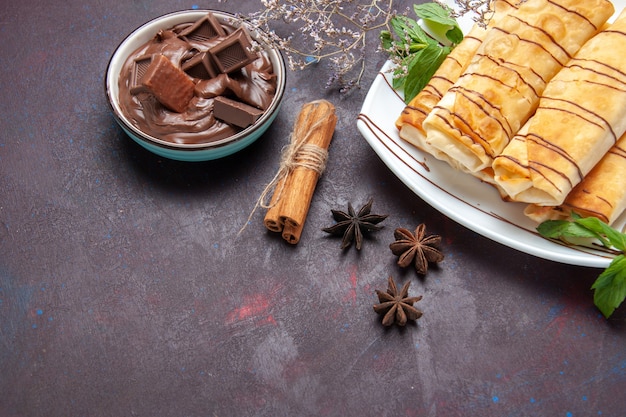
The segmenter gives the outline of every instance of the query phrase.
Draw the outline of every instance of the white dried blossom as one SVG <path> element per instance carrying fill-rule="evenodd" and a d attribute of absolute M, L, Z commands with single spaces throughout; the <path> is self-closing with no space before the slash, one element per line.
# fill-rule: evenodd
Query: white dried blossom
<path fill-rule="evenodd" d="M 457 18 L 461 17 L 465 15 L 470 15 L 475 22 L 484 27 L 487 25 L 492 16 L 493 12 L 491 5 L 494 0 L 454 0 L 454 8 L 450 8 L 452 17 Z M 446 6 L 445 2 L 438 0 L 432 0 L 442 5 Z M 515 4 L 518 6 L 527 0 L 520 0 Z"/>
<path fill-rule="evenodd" d="M 367 33 L 373 31 L 389 30 L 389 21 L 399 13 L 393 9 L 393 0 L 259 0 L 264 9 L 246 16 L 238 16 L 266 33 L 269 41 L 277 45 L 286 56 L 288 65 L 291 70 L 299 70 L 318 63 L 323 60 L 328 60 L 331 70 L 327 87 L 338 87 L 341 92 L 348 92 L 359 85 L 365 69 L 365 52 Z M 474 13 L 480 19 L 485 19 L 490 0 L 455 0 L 456 7 L 452 11 L 455 18 L 470 12 Z M 378 37 L 371 37 L 374 41 L 378 42 Z M 441 4 L 442 0 L 434 0 Z"/>
<path fill-rule="evenodd" d="M 290 69 L 303 69 L 324 60 L 328 61 L 331 71 L 327 85 L 338 87 L 340 91 L 347 92 L 358 85 L 364 71 L 364 53 L 367 33 L 373 30 L 380 30 L 388 28 L 388 22 L 395 14 L 392 0 L 261 0 L 264 9 L 246 16 L 240 16 L 256 27 L 264 31 L 271 42 L 277 45 L 285 55 Z"/>

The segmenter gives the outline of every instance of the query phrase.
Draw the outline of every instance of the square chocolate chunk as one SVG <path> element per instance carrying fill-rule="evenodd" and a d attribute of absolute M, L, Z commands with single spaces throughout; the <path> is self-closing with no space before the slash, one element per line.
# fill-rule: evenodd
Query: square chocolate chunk
<path fill-rule="evenodd" d="M 240 27 L 221 42 L 213 47 L 208 51 L 220 71 L 227 74 L 242 68 L 255 60 L 257 56 L 251 49 L 252 45 L 248 32 L 242 27 Z"/>
<path fill-rule="evenodd" d="M 183 71 L 172 63 L 168 58 L 160 54 L 154 56 L 151 63 L 142 79 L 142 83 L 156 98 L 165 107 L 176 112 L 181 113 L 185 111 L 194 94 L 195 84 Z"/>
<path fill-rule="evenodd" d="M 186 73 L 192 77 L 202 79 L 211 79 L 217 76 L 218 73 L 213 63 L 209 54 L 205 51 L 197 54 L 188 60 L 182 63 L 182 68 Z"/>
<path fill-rule="evenodd" d="M 193 41 L 202 42 L 216 38 L 226 36 L 226 32 L 218 20 L 212 13 L 208 13 L 207 15 L 198 20 L 192 25 L 181 32 L 179 36 L 189 41 Z"/>
<path fill-rule="evenodd" d="M 230 124 L 243 128 L 245 128 L 251 125 L 259 119 L 263 113 L 263 110 L 257 108 L 241 102 L 223 96 L 219 96 L 214 98 L 214 116 L 218 119 Z"/>
<path fill-rule="evenodd" d="M 150 65 L 152 59 L 152 55 L 144 55 L 134 59 L 130 81 L 130 86 L 129 90 L 131 94 L 135 95 L 147 91 L 146 87 L 142 85 L 142 79 Z"/>

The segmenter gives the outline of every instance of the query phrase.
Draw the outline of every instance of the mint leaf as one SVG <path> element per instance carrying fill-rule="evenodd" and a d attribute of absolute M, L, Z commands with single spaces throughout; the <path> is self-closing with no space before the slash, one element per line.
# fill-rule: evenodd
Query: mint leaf
<path fill-rule="evenodd" d="M 607 248 L 612 248 L 622 252 L 614 258 L 610 264 L 600 275 L 591 287 L 594 292 L 594 303 L 606 318 L 610 317 L 614 311 L 623 301 L 626 297 L 626 234 L 620 232 L 599 219 L 594 217 L 583 218 L 572 211 L 571 215 L 572 221 L 566 220 L 550 220 L 542 222 L 536 229 L 542 237 L 565 240 L 575 238 L 592 238 L 597 239 Z"/>
<path fill-rule="evenodd" d="M 452 43 L 455 45 L 459 44 L 463 39 L 464 35 L 460 27 L 456 26 L 451 29 L 447 32 L 446 31 L 446 36 L 450 41 Z"/>
<path fill-rule="evenodd" d="M 614 258 L 609 266 L 597 279 L 591 287 L 594 291 L 594 303 L 601 311 L 605 318 L 609 318 L 617 307 L 621 304 L 626 297 L 626 256 L 620 254 Z"/>
<path fill-rule="evenodd" d="M 596 217 L 591 217 L 574 220 L 576 223 L 596 233 L 601 239 L 605 247 L 613 247 L 623 252 L 626 251 L 626 234 L 620 232 L 609 226 Z"/>
<path fill-rule="evenodd" d="M 434 29 L 437 33 L 435 35 L 441 35 L 445 31 L 444 35 L 451 43 L 455 45 L 461 42 L 463 38 L 463 33 L 455 19 L 451 17 L 451 11 L 449 8 L 445 8 L 441 5 L 436 3 L 426 3 L 424 4 L 414 5 L 414 11 L 417 16 L 424 20 L 427 26 Z"/>
<path fill-rule="evenodd" d="M 450 17 L 450 10 L 445 8 L 437 3 L 432 2 L 422 4 L 414 5 L 414 11 L 416 15 L 420 18 L 434 22 L 446 25 L 453 26 L 459 26 L 454 18 Z"/>
<path fill-rule="evenodd" d="M 409 43 L 409 48 L 415 44 L 424 46 L 434 42 L 424 31 L 415 20 L 399 15 L 390 20 L 391 27 L 396 35 L 399 39 L 398 45 Z"/>
<path fill-rule="evenodd" d="M 391 33 L 391 32 L 384 30 L 386 31 L 381 31 L 380 35 L 379 35 L 381 43 L 381 45 L 384 50 L 388 50 L 392 48 L 393 43 L 393 39 Z"/>
<path fill-rule="evenodd" d="M 437 45 L 430 45 L 421 51 L 418 58 L 409 69 L 407 77 L 404 84 L 405 102 L 408 102 L 424 88 L 451 50 L 449 47 L 440 47 Z"/>
<path fill-rule="evenodd" d="M 546 238 L 558 239 L 577 238 L 598 238 L 599 236 L 597 233 L 578 223 L 565 220 L 548 220 L 541 223 L 537 228 L 540 235 Z"/>
<path fill-rule="evenodd" d="M 407 78 L 406 73 L 403 77 L 402 74 L 406 71 L 407 73 L 419 62 L 420 56 L 424 49 L 417 51 L 410 55 L 406 57 L 402 60 L 402 65 L 394 71 L 394 76 L 392 80 L 392 85 L 394 89 L 401 90 L 405 89 L 405 85 Z"/>

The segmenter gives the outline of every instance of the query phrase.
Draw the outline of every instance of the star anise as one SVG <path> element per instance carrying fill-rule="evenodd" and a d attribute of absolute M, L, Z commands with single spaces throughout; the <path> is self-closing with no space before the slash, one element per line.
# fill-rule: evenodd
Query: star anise
<path fill-rule="evenodd" d="M 348 212 L 337 210 L 331 210 L 333 217 L 337 223 L 335 225 L 321 229 L 325 232 L 335 235 L 343 235 L 341 249 L 348 248 L 354 240 L 357 251 L 361 249 L 363 240 L 363 234 L 382 229 L 379 223 L 386 219 L 389 215 L 383 215 L 371 214 L 373 199 L 370 199 L 357 213 L 351 204 L 352 203 L 348 203 Z"/>
<path fill-rule="evenodd" d="M 374 305 L 374 311 L 379 314 L 384 315 L 381 323 L 385 326 L 391 326 L 394 322 L 400 326 L 405 326 L 408 320 L 416 320 L 420 318 L 423 313 L 412 305 L 421 300 L 423 296 L 412 297 L 408 297 L 408 291 L 410 284 L 410 280 L 405 284 L 399 292 L 391 275 L 388 279 L 388 288 L 386 292 L 375 290 L 379 300 L 379 304 Z"/>
<path fill-rule="evenodd" d="M 444 258 L 443 253 L 438 249 L 442 238 L 438 235 L 432 235 L 426 236 L 426 228 L 424 224 L 420 224 L 413 233 L 404 228 L 399 228 L 394 231 L 395 242 L 390 244 L 390 248 L 394 255 L 399 256 L 397 264 L 405 268 L 414 262 L 417 273 L 424 275 L 428 269 L 429 263 L 434 263 L 441 262 Z"/>

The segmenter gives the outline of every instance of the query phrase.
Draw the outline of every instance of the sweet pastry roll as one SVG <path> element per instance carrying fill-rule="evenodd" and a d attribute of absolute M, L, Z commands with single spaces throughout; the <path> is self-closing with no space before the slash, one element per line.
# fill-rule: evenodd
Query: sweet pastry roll
<path fill-rule="evenodd" d="M 493 166 L 495 182 L 503 189 L 512 200 L 546 206 L 560 206 L 572 190 L 592 169 L 626 131 L 626 58 L 618 51 L 626 50 L 626 11 L 622 11 L 614 23 L 587 42 L 575 57 L 554 77 L 545 90 L 535 114 L 494 161 Z"/>
<path fill-rule="evenodd" d="M 620 139 L 582 181 L 568 195 L 562 205 L 554 207 L 548 206 L 528 205 L 524 212 L 527 216 L 539 223 L 548 220 L 556 220 L 569 219 L 573 211 L 583 217 L 596 217 L 610 225 L 626 210 L 626 133 Z"/>
<path fill-rule="evenodd" d="M 446 155 L 428 146 L 425 142 L 425 132 L 422 126 L 424 120 L 467 67 L 475 53 L 481 44 L 489 28 L 505 15 L 517 8 L 518 0 L 496 0 L 491 3 L 490 7 L 493 12 L 487 26 L 476 23 L 463 39 L 444 60 L 424 89 L 413 98 L 406 106 L 396 121 L 396 126 L 402 139 L 427 152 L 435 154 L 440 159 L 446 159 Z M 447 161 L 453 165 L 455 161 Z"/>
<path fill-rule="evenodd" d="M 427 136 L 426 143 L 471 173 L 485 172 L 514 136 L 535 111 L 541 96 L 548 83 L 575 54 L 581 46 L 598 31 L 614 12 L 612 2 L 605 0 L 527 0 L 517 9 L 496 22 L 488 32 L 466 70 L 448 91 L 422 123 Z"/>

